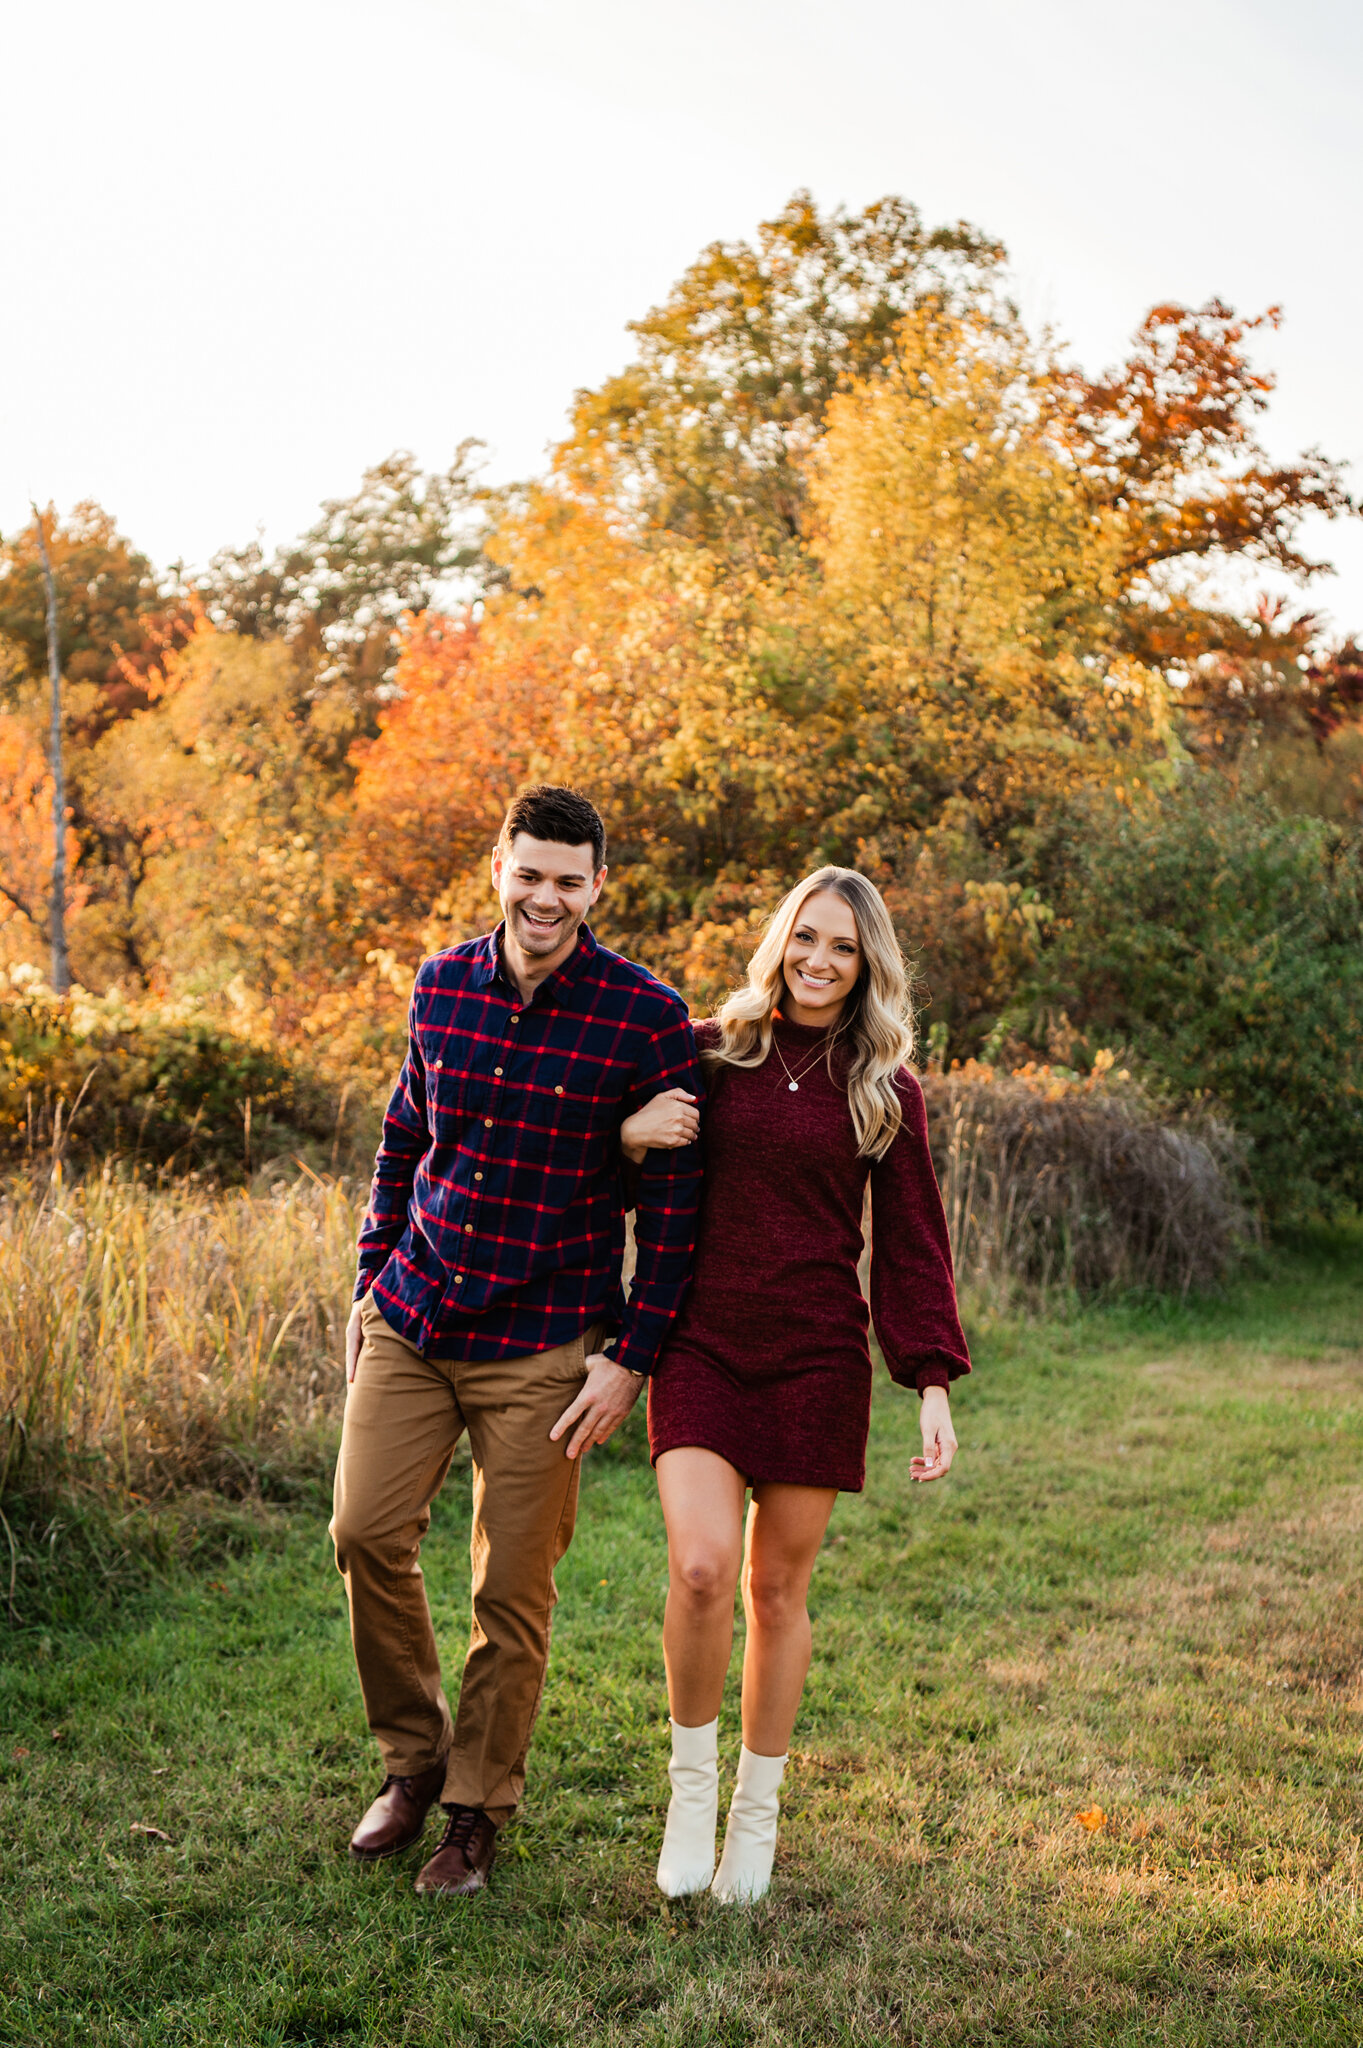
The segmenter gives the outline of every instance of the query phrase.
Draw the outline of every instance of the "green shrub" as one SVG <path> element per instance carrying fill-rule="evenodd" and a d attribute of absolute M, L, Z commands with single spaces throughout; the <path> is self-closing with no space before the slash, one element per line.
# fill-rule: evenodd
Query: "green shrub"
<path fill-rule="evenodd" d="M 1030 990 L 1024 1010 L 1065 1008 L 1096 1042 L 1127 1045 L 1184 1101 L 1212 1096 L 1249 1144 L 1249 1166 L 1260 1200 L 1275 1217 L 1363 1201 L 1363 859 L 1357 834 L 1317 818 L 1283 815 L 1264 797 L 1238 798 L 1208 776 L 1137 804 L 1091 803 L 1074 820 L 1050 891 L 1058 913 L 1046 952 L 1045 973 Z"/>
<path fill-rule="evenodd" d="M 354 1136 L 355 1117 L 346 1128 L 335 1098 L 306 1068 L 282 1051 L 179 1011 L 89 998 L 79 991 L 63 1002 L 32 980 L 0 992 L 0 1165 L 47 1164 L 57 1157 L 74 1169 L 113 1155 L 177 1174 L 198 1170 L 220 1180 L 246 1179 L 266 1160 L 295 1153 L 329 1165 Z"/>

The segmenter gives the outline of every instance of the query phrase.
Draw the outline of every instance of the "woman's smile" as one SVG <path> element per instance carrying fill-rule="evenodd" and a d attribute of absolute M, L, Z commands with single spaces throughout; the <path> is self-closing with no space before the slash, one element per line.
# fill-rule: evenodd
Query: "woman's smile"
<path fill-rule="evenodd" d="M 846 899 L 831 891 L 818 891 L 806 900 L 788 941 L 783 960 L 783 976 L 789 998 L 782 1010 L 791 1022 L 815 1027 L 830 1026 L 837 1022 L 849 997 L 854 993 L 862 970 L 862 950 L 852 909 Z"/>

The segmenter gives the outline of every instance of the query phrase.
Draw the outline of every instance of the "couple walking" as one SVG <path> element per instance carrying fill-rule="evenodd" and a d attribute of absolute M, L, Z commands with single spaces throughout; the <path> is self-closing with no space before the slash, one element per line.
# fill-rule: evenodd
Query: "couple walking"
<path fill-rule="evenodd" d="M 387 1113 L 359 1246 L 356 1297 L 347 1332 L 348 1391 L 332 1526 L 368 1721 L 387 1776 L 350 1842 L 354 1856 L 377 1860 L 413 1845 L 438 1801 L 448 1822 L 416 1890 L 457 1896 L 487 1883 L 499 1830 L 517 1809 L 547 1664 L 556 1565 L 572 1540 L 582 1453 L 610 1437 L 648 1383 L 648 1426 L 670 1550 L 664 1645 L 672 1729 L 671 1796 L 656 1881 L 672 1897 L 711 1887 L 725 1901 L 759 1898 L 771 1879 L 781 1778 L 811 1653 L 806 1589 L 837 1493 L 862 1487 L 872 1379 L 858 1266 L 867 1180 L 873 1219 L 870 1307 L 893 1378 L 920 1393 L 924 1455 L 911 1461 L 915 1480 L 940 1478 L 955 1452 L 947 1386 L 968 1368 L 920 1089 L 903 1065 L 911 1046 L 904 963 L 876 889 L 854 871 L 827 867 L 796 887 L 775 910 L 741 990 L 693 1033 L 681 998 L 641 968 L 598 945 L 585 921 L 606 880 L 604 825 L 577 791 L 541 785 L 512 803 L 491 860 L 504 920 L 495 933 L 426 959 L 414 982 L 408 1052 Z M 465 1430 L 473 1464 L 472 1630 L 455 1714 L 448 1707 L 418 1558 L 432 1503 Z M 717 1873 L 718 1727 L 740 1573 L 746 1618 L 740 1761 Z M 637 1264 L 628 1300 L 620 1287 L 626 1206 L 635 1208 Z"/>

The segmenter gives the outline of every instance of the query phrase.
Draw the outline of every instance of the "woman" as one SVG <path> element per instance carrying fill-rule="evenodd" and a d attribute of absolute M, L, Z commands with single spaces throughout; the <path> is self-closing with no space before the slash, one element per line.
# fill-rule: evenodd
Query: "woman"
<path fill-rule="evenodd" d="M 838 1491 L 863 1487 L 872 1377 L 858 1267 L 867 1179 L 872 1205 L 871 1311 L 892 1377 L 920 1392 L 924 1454 L 911 1460 L 912 1479 L 931 1482 L 947 1473 L 956 1447 L 946 1387 L 970 1365 L 956 1309 L 948 1234 L 929 1153 L 922 1090 L 903 1064 L 913 1048 L 906 975 L 891 921 L 876 888 L 853 870 L 827 866 L 800 883 L 777 908 L 750 964 L 747 982 L 697 1034 L 708 1087 L 704 1204 L 690 1296 L 649 1388 L 649 1438 L 668 1532 L 670 1579 L 663 1634 L 673 1738 L 670 1806 L 656 1881 L 669 1897 L 711 1888 L 722 1901 L 758 1899 L 769 1886 L 777 1829 L 779 1787 L 811 1654 L 806 1590 Z M 742 1749 L 718 1873 L 714 1871 L 718 1792 L 717 1721 L 730 1654 L 740 1563 L 747 1629 L 742 1680 Z M 621 1129 L 628 1156 L 687 1141 L 696 1113 L 675 1091 L 648 1104 Z"/>

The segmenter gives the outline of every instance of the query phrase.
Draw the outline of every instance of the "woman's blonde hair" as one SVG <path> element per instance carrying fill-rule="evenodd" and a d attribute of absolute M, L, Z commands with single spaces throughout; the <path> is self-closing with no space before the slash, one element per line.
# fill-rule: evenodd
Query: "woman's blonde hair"
<path fill-rule="evenodd" d="M 823 892 L 839 895 L 852 910 L 862 954 L 860 978 L 828 1040 L 827 1057 L 830 1063 L 835 1044 L 845 1046 L 847 1054 L 846 1088 L 860 1155 L 879 1160 L 889 1150 L 900 1127 L 903 1112 L 892 1079 L 912 1054 L 914 1038 L 908 974 L 890 916 L 876 887 L 855 870 L 829 865 L 804 879 L 788 892 L 769 917 L 761 940 L 749 963 L 747 984 L 729 996 L 715 1015 L 722 1034 L 719 1045 L 701 1055 L 707 1070 L 726 1065 L 750 1069 L 761 1066 L 770 1056 L 774 1014 L 786 993 L 783 969 L 785 951 L 808 899 Z"/>

